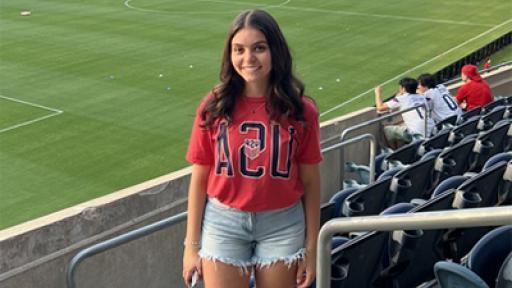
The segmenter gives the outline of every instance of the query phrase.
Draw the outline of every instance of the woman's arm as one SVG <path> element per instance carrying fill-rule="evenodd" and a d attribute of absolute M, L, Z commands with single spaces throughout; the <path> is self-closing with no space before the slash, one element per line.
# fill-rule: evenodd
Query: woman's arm
<path fill-rule="evenodd" d="M 309 287 L 315 277 L 316 267 L 316 251 L 320 222 L 320 173 L 318 164 L 301 164 L 299 168 L 300 178 L 303 184 L 304 188 L 303 204 L 304 206 L 306 226 L 306 256 L 305 267 L 299 268 L 297 279 L 298 287 Z M 306 274 L 304 278 L 304 273 Z"/>
<path fill-rule="evenodd" d="M 192 167 L 191 179 L 189 187 L 188 198 L 187 233 L 184 242 L 185 247 L 183 263 L 183 277 L 186 283 L 190 283 L 194 270 L 197 270 L 201 277 L 201 270 L 200 259 L 198 255 L 203 214 L 206 200 L 206 190 L 209 172 L 212 166 L 208 166 L 195 164 Z"/>

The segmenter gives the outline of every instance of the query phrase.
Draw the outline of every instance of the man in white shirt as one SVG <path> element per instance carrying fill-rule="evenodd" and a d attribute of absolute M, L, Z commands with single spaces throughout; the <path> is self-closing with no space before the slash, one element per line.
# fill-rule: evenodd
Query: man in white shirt
<path fill-rule="evenodd" d="M 429 105 L 430 114 L 435 123 L 437 123 L 448 117 L 455 115 L 461 116 L 462 111 L 454 100 L 452 96 L 444 85 L 440 84 L 436 86 L 435 80 L 431 74 L 423 74 L 418 77 L 418 92 L 425 96 Z"/>
<path fill-rule="evenodd" d="M 401 141 L 410 142 L 412 139 L 411 134 L 419 134 L 424 137 L 429 137 L 434 126 L 434 123 L 423 106 L 418 108 L 401 114 L 405 125 L 391 125 L 384 127 L 384 132 L 387 140 L 391 144 L 397 141 Z M 427 104 L 425 97 L 416 93 L 418 83 L 415 79 L 406 77 L 399 81 L 400 89 L 398 95 L 384 103 L 381 96 L 381 89 L 379 86 L 375 88 L 375 100 L 377 111 L 387 111 L 391 109 L 398 109 L 402 110 L 422 104 Z M 427 131 L 425 131 L 425 117 L 427 117 Z"/>

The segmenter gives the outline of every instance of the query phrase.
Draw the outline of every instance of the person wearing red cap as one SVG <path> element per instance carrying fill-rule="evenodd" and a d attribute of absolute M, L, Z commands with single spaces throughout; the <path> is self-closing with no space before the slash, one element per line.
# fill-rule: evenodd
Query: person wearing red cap
<path fill-rule="evenodd" d="M 468 111 L 485 105 L 493 101 L 492 92 L 487 82 L 478 74 L 477 67 L 473 65 L 468 64 L 463 66 L 461 70 L 461 78 L 464 83 L 459 89 L 456 97 L 455 98 L 459 105 L 465 102 L 466 106 L 465 109 Z"/>

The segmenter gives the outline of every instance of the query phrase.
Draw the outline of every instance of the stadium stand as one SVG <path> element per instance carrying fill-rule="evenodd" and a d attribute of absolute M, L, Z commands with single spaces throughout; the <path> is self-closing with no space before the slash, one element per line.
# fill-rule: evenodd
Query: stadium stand
<path fill-rule="evenodd" d="M 375 219 L 384 219 L 395 216 L 414 215 L 442 211 L 467 212 L 475 207 L 488 206 L 503 206 L 512 204 L 512 155 L 510 151 L 512 146 L 512 124 L 502 120 L 511 117 L 512 105 L 511 98 L 499 98 L 499 104 L 492 103 L 477 112 L 471 111 L 464 114 L 458 123 L 450 119 L 438 133 L 429 138 L 415 142 L 403 149 L 390 152 L 386 150 L 377 156 L 377 181 L 371 184 L 365 182 L 364 177 L 359 177 L 361 186 L 341 190 L 321 206 L 321 221 L 323 225 L 333 219 L 349 219 L 354 216 L 374 215 Z M 332 279 L 328 279 L 332 287 L 413 287 L 440 279 L 441 269 L 446 261 L 460 261 L 470 249 L 474 254 L 473 259 L 477 259 L 474 231 L 487 233 L 491 228 L 454 228 L 396 230 L 392 232 L 367 230 L 361 234 L 343 234 L 358 235 L 352 238 L 333 236 L 330 247 Z M 493 282 L 489 286 L 504 287 L 510 282 L 503 271 L 511 265 L 510 247 L 504 247 L 503 260 L 492 268 L 494 274 L 487 276 L 477 268 L 490 266 L 474 264 L 464 268 L 484 280 Z M 78 255 L 85 258 L 106 250 L 105 241 Z M 366 176 L 369 170 L 360 165 L 352 172 Z M 156 231 L 158 227 L 168 227 L 172 221 L 167 221 L 160 225 L 153 226 L 151 231 Z M 386 159 L 400 162 L 392 167 L 385 165 Z M 73 273 L 68 271 L 68 283 L 73 283 Z M 392 189 L 392 183 L 404 184 Z M 178 221 L 182 221 L 185 216 L 180 214 Z M 81 263 L 82 258 L 73 263 Z M 434 169 L 420 168 L 426 166 Z M 433 171 L 432 175 L 424 177 Z M 144 233 L 151 233 L 146 229 Z"/>

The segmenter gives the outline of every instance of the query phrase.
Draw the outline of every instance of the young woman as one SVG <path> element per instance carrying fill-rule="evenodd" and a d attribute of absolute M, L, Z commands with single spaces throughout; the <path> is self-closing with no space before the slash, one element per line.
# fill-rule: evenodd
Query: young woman
<path fill-rule="evenodd" d="M 248 287 L 250 275 L 253 271 L 257 287 L 308 287 L 315 278 L 316 245 L 319 226 L 320 179 L 318 163 L 323 159 L 320 151 L 318 113 L 313 101 L 303 95 L 304 85 L 292 74 L 292 60 L 288 46 L 276 21 L 266 12 L 259 10 L 244 11 L 235 19 L 227 36 L 220 76 L 221 82 L 203 100 L 198 107 L 186 159 L 193 164 L 189 191 L 187 231 L 184 243 L 183 276 L 186 283 L 190 283 L 194 270 L 202 277 L 206 288 Z"/>

